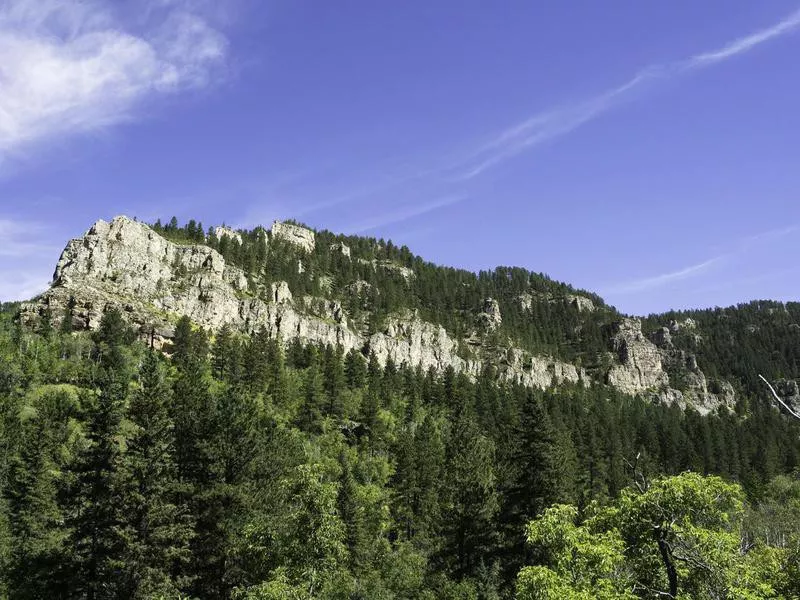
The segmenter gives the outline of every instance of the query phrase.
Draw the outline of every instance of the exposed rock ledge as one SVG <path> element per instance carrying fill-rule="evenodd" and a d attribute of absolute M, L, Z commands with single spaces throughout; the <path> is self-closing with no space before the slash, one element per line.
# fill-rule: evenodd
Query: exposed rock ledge
<path fill-rule="evenodd" d="M 677 404 L 683 408 L 690 405 L 703 414 L 708 413 L 721 406 L 732 408 L 735 403 L 735 394 L 730 382 L 719 380 L 709 384 L 705 375 L 699 368 L 695 357 L 673 347 L 669 328 L 657 329 L 652 335 L 652 341 L 643 334 L 640 319 L 625 318 L 612 326 L 611 343 L 618 364 L 614 364 L 606 374 L 607 383 L 626 393 L 650 395 L 655 400 L 669 404 Z M 668 368 L 672 368 L 681 373 L 681 390 L 672 389 Z"/>
<path fill-rule="evenodd" d="M 183 246 L 168 241 L 143 224 L 125 217 L 117 217 L 110 223 L 99 221 L 81 238 L 69 242 L 58 263 L 51 289 L 35 301 L 23 306 L 23 319 L 32 319 L 48 309 L 57 317 L 64 314 L 67 306 L 73 305 L 70 316 L 77 327 L 96 328 L 105 309 L 116 305 L 143 334 L 161 346 L 173 336 L 175 320 L 182 314 L 205 328 L 217 329 L 227 324 L 246 332 L 265 327 L 268 333 L 285 341 L 296 339 L 306 343 L 339 344 L 346 350 L 371 350 L 382 365 L 389 361 L 442 370 L 448 367 L 475 377 L 482 370 L 482 361 L 459 357 L 459 342 L 451 338 L 443 327 L 419 319 L 416 314 L 397 315 L 388 319 L 384 330 L 366 337 L 348 327 L 346 315 L 338 304 L 323 300 L 319 304 L 309 299 L 295 300 L 285 282 L 274 283 L 263 299 L 251 294 L 248 278 L 241 269 L 228 264 L 216 250 L 202 245 Z M 495 357 L 500 379 L 542 388 L 561 383 L 590 383 L 585 373 L 574 366 L 546 357 L 532 357 L 517 348 L 499 350 L 504 356 Z M 275 223 L 272 235 L 286 239 L 308 251 L 313 249 L 313 233 L 297 226 Z"/>

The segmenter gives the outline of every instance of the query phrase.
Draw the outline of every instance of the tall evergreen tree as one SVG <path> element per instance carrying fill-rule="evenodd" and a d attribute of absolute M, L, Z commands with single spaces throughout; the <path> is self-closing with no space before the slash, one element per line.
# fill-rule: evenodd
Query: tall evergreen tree
<path fill-rule="evenodd" d="M 58 526 L 64 519 L 56 497 L 56 481 L 53 475 L 55 466 L 48 455 L 49 448 L 44 442 L 50 432 L 46 427 L 47 423 L 37 419 L 27 427 L 21 451 L 12 466 L 9 485 L 4 500 L 8 500 L 9 526 L 12 541 L 8 571 L 9 597 L 33 600 L 40 598 L 64 598 L 65 571 L 59 567 L 64 559 L 63 546 L 66 530 Z"/>
<path fill-rule="evenodd" d="M 127 414 L 132 430 L 126 441 L 127 450 L 121 458 L 120 477 L 125 575 L 125 597 L 138 600 L 160 597 L 174 597 L 178 592 L 189 556 L 189 541 L 192 530 L 188 511 L 179 493 L 175 455 L 173 426 L 167 410 L 171 392 L 166 383 L 156 354 L 151 351 L 146 355 L 139 374 L 139 387 L 130 400 Z"/>
<path fill-rule="evenodd" d="M 273 359 L 271 342 L 267 329 L 262 325 L 252 336 L 244 353 L 243 362 L 243 378 L 248 390 L 253 394 L 267 393 L 270 376 L 270 364 Z"/>
<path fill-rule="evenodd" d="M 441 557 L 444 563 L 456 578 L 462 578 L 473 572 L 483 557 L 492 552 L 497 540 L 493 519 L 499 507 L 497 492 L 495 488 L 495 448 L 493 442 L 484 435 L 472 414 L 467 411 L 461 411 L 454 420 L 450 437 L 447 443 L 445 481 L 444 485 L 443 542 Z"/>
<path fill-rule="evenodd" d="M 341 474 L 339 480 L 337 503 L 338 512 L 345 529 L 344 541 L 348 551 L 350 567 L 355 573 L 361 573 L 368 565 L 369 549 L 370 541 L 365 522 L 364 509 L 358 495 L 359 486 L 354 476 L 350 462 L 346 454 L 342 451 L 339 456 L 339 464 L 341 468 Z"/>
<path fill-rule="evenodd" d="M 362 354 L 352 349 L 345 355 L 345 377 L 347 384 L 350 389 L 354 389 L 362 387 L 366 378 L 367 370 L 367 366 Z"/>
<path fill-rule="evenodd" d="M 321 423 L 323 408 L 327 405 L 324 386 L 324 380 L 318 352 L 313 347 L 309 365 L 306 369 L 303 377 L 302 400 L 297 420 L 298 426 L 305 431 L 319 431 Z"/>
<path fill-rule="evenodd" d="M 120 424 L 129 381 L 129 367 L 124 344 L 131 341 L 132 335 L 118 311 L 110 310 L 104 314 L 98 331 L 95 337 L 97 361 L 99 365 L 99 393 L 96 398 L 86 394 L 86 432 L 87 444 L 71 467 L 71 479 L 66 498 L 66 522 L 70 530 L 69 545 L 72 549 L 70 597 L 97 600 L 118 597 L 120 593 L 122 565 L 121 560 L 123 545 L 120 529 L 122 521 L 118 492 L 117 469 L 120 452 Z"/>
<path fill-rule="evenodd" d="M 508 495 L 509 510 L 518 513 L 511 518 L 515 524 L 521 527 L 546 507 L 557 502 L 567 502 L 573 499 L 574 489 L 573 475 L 575 471 L 574 454 L 569 438 L 555 428 L 541 400 L 530 393 L 523 405 L 515 437 L 515 450 L 512 456 L 513 465 L 516 476 Z"/>

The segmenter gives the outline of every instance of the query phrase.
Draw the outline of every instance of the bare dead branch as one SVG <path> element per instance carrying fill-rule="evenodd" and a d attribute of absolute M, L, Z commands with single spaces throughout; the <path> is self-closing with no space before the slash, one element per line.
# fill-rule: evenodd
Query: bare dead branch
<path fill-rule="evenodd" d="M 759 378 L 767 385 L 773 396 L 794 418 L 800 420 L 800 415 L 791 408 L 777 393 L 774 388 L 767 379 L 763 377 L 763 375 L 759 374 Z"/>

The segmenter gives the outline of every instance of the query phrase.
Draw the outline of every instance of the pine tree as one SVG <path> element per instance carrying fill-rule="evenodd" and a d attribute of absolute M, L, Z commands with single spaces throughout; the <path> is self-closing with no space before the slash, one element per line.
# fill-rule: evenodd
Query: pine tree
<path fill-rule="evenodd" d="M 195 483 L 192 502 L 196 523 L 192 551 L 196 579 L 193 585 L 195 595 L 210 598 L 228 598 L 232 589 L 241 579 L 235 560 L 233 540 L 237 539 L 246 524 L 251 500 L 246 486 L 251 466 L 259 448 L 258 435 L 259 411 L 254 399 L 232 386 L 227 386 L 214 403 L 213 427 L 204 434 L 208 454 L 205 477 Z"/>
<path fill-rule="evenodd" d="M 222 469 L 218 456 L 217 442 L 220 428 L 217 400 L 211 392 L 211 379 L 207 339 L 202 329 L 190 333 L 184 345 L 186 350 L 178 364 L 178 376 L 175 382 L 172 406 L 172 416 L 175 428 L 175 440 L 178 477 L 184 492 L 184 501 L 188 505 L 194 527 L 190 545 L 191 561 L 188 572 L 192 580 L 190 591 L 194 596 L 216 599 L 225 598 L 224 592 L 228 584 L 224 581 L 226 552 L 226 535 L 224 527 L 225 511 L 221 509 L 225 501 L 224 491 L 219 488 Z"/>
<path fill-rule="evenodd" d="M 319 431 L 322 417 L 322 410 L 326 403 L 323 374 L 320 366 L 318 354 L 314 348 L 309 365 L 304 374 L 302 391 L 303 395 L 299 413 L 297 419 L 298 426 L 305 431 Z"/>
<path fill-rule="evenodd" d="M 326 415 L 339 418 L 343 415 L 342 397 L 342 393 L 345 387 L 345 377 L 342 351 L 340 346 L 334 349 L 331 345 L 326 346 L 323 358 L 324 380 L 324 387 L 328 400 L 326 408 Z"/>
<path fill-rule="evenodd" d="M 9 487 L 6 491 L 9 514 L 9 527 L 12 538 L 10 562 L 8 573 L 10 597 L 23 599 L 54 598 L 62 597 L 64 571 L 58 568 L 64 557 L 62 548 L 66 531 L 59 525 L 63 517 L 56 500 L 56 482 L 53 476 L 53 465 L 47 455 L 49 448 L 42 443 L 49 433 L 38 421 L 28 428 L 26 438 L 20 453 L 12 465 Z"/>
<path fill-rule="evenodd" d="M 176 457 L 180 481 L 194 483 L 210 478 L 208 465 L 209 459 L 208 436 L 215 428 L 214 403 L 210 391 L 210 379 L 207 338 L 202 330 L 192 331 L 187 319 L 184 326 L 180 321 L 176 330 L 176 342 L 180 341 L 177 332 L 183 330 L 180 343 L 176 343 L 174 358 L 178 370 L 170 413 L 174 425 Z"/>
<path fill-rule="evenodd" d="M 215 377 L 221 380 L 225 380 L 229 383 L 238 385 L 240 377 L 240 362 L 241 358 L 240 349 L 240 343 L 235 337 L 230 326 L 226 324 L 217 332 L 212 351 L 212 372 Z"/>
<path fill-rule="evenodd" d="M 126 396 L 129 378 L 127 359 L 123 346 L 133 338 L 118 311 L 112 309 L 104 315 L 95 338 L 97 360 L 100 366 L 99 378 L 100 390 L 97 398 L 87 397 L 86 433 L 87 443 L 71 468 L 72 477 L 66 500 L 66 522 L 70 530 L 69 545 L 72 549 L 70 597 L 97 600 L 119 597 L 121 583 L 121 561 L 123 545 L 120 530 L 122 519 L 118 498 L 117 466 L 120 453 L 119 438 L 123 404 Z"/>
<path fill-rule="evenodd" d="M 444 491 L 443 534 L 441 557 L 451 572 L 459 579 L 467 575 L 477 567 L 481 559 L 491 552 L 496 542 L 496 534 L 493 519 L 499 507 L 497 492 L 495 488 L 495 448 L 493 442 L 482 433 L 473 415 L 465 410 L 455 416 L 450 437 L 447 444 Z"/>
<path fill-rule="evenodd" d="M 445 449 L 441 434 L 434 419 L 430 415 L 426 415 L 422 423 L 414 428 L 408 427 L 400 435 L 395 449 L 396 461 L 395 473 L 392 480 L 395 497 L 395 518 L 400 526 L 403 537 L 414 542 L 415 546 L 429 552 L 435 547 L 435 541 L 439 532 L 442 507 L 440 500 L 445 463 Z"/>
<path fill-rule="evenodd" d="M 193 350 L 192 346 L 194 337 L 193 334 L 191 321 L 188 317 L 184 315 L 178 321 L 176 326 L 172 344 L 173 356 L 173 360 L 179 367 L 193 354 Z"/>
<path fill-rule="evenodd" d="M 338 512 L 344 526 L 345 532 L 344 541 L 348 550 L 350 567 L 355 573 L 359 573 L 363 569 L 368 567 L 368 556 L 370 542 L 365 522 L 363 507 L 358 496 L 358 484 L 355 478 L 348 457 L 342 451 L 339 456 L 339 464 L 341 468 L 341 473 L 339 480 L 337 503 Z"/>
<path fill-rule="evenodd" d="M 269 366 L 267 382 L 267 390 L 273 403 L 277 406 L 284 407 L 290 398 L 289 382 L 288 382 L 283 348 L 279 339 L 273 339 L 269 341 Z"/>
<path fill-rule="evenodd" d="M 187 508 L 183 505 L 179 494 L 174 449 L 173 426 L 167 410 L 170 394 L 155 352 L 148 352 L 139 373 L 140 387 L 130 400 L 127 415 L 133 429 L 126 442 L 127 450 L 121 459 L 120 472 L 123 522 L 125 583 L 126 597 L 139 600 L 161 596 L 172 597 L 176 595 L 181 582 L 178 577 L 184 570 L 189 558 L 189 541 L 192 531 Z"/>
<path fill-rule="evenodd" d="M 366 363 L 362 355 L 352 348 L 346 355 L 345 360 L 345 377 L 347 384 L 350 389 L 356 389 L 362 387 L 366 379 L 367 367 Z"/>
<path fill-rule="evenodd" d="M 243 361 L 243 376 L 244 382 L 250 392 L 256 394 L 265 393 L 268 389 L 271 355 L 271 342 L 267 329 L 263 326 L 253 334 L 244 352 Z"/>
<path fill-rule="evenodd" d="M 575 470 L 575 465 L 570 463 L 571 454 L 568 437 L 560 433 L 553 425 L 541 401 L 530 394 L 523 407 L 519 425 L 516 434 L 516 450 L 513 461 L 517 473 L 516 484 L 510 494 L 509 500 L 519 513 L 519 523 L 520 527 L 533 518 L 543 509 L 556 502 L 567 502 L 573 499 L 574 483 L 572 476 Z"/>

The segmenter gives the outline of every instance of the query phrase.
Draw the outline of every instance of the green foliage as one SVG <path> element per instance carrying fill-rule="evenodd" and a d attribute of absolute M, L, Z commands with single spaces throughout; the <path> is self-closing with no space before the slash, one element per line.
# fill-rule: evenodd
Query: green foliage
<path fill-rule="evenodd" d="M 382 369 L 374 355 L 282 343 L 261 331 L 249 336 L 223 330 L 214 337 L 181 318 L 168 357 L 157 355 L 135 340 L 119 315 L 109 311 L 97 333 L 22 327 L 0 311 L 0 598 L 263 598 L 432 599 L 581 598 L 653 597 L 650 590 L 669 592 L 671 563 L 683 597 L 788 598 L 798 597 L 800 491 L 793 475 L 800 451 L 797 427 L 765 403 L 752 403 L 744 412 L 702 415 L 617 394 L 604 387 L 564 387 L 545 392 L 496 383 L 490 372 L 473 381 L 452 371 L 437 373 L 389 363 Z M 397 248 L 353 244 L 354 251 L 373 260 L 414 261 Z M 524 278 L 514 271 L 505 275 L 510 291 Z M 638 484 L 653 483 L 641 491 L 630 488 L 634 461 Z M 658 539 L 670 550 L 666 564 Z"/>
<path fill-rule="evenodd" d="M 617 530 L 593 531 L 592 523 L 577 525 L 578 510 L 570 505 L 555 505 L 546 509 L 540 517 L 527 526 L 527 541 L 534 547 L 542 565 L 524 567 L 520 572 L 517 581 L 517 597 L 521 600 L 554 600 L 558 599 L 581 600 L 622 600 L 635 598 L 631 575 L 625 568 L 625 544 Z"/>
<path fill-rule="evenodd" d="M 174 452 L 174 432 L 167 408 L 171 395 L 156 353 L 148 352 L 139 371 L 139 389 L 133 393 L 128 406 L 127 417 L 131 430 L 126 439 L 126 450 L 120 459 L 118 484 L 123 505 L 121 525 L 123 540 L 122 561 L 125 566 L 126 593 L 133 599 L 176 596 L 183 582 L 180 577 L 174 577 L 183 571 L 189 560 L 189 541 L 192 536 L 191 518 L 181 498 Z"/>
<path fill-rule="evenodd" d="M 527 536 L 540 564 L 521 569 L 517 581 L 517 598 L 645 598 L 660 597 L 703 600 L 738 598 L 750 600 L 784 597 L 783 592 L 797 585 L 795 573 L 781 573 L 781 568 L 795 560 L 787 550 L 767 545 L 745 546 L 740 533 L 744 522 L 744 496 L 741 487 L 717 477 L 685 473 L 677 476 L 659 479 L 651 484 L 626 489 L 612 507 L 593 506 L 586 518 L 579 522 L 577 508 L 561 504 L 550 508 L 528 525 Z"/>

